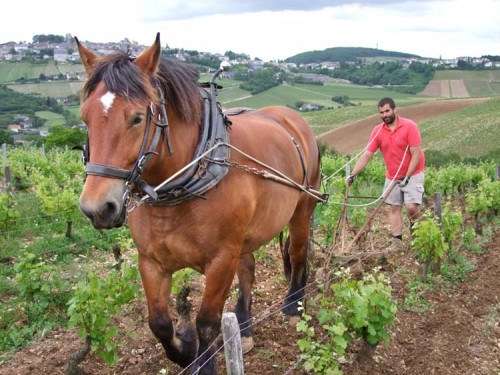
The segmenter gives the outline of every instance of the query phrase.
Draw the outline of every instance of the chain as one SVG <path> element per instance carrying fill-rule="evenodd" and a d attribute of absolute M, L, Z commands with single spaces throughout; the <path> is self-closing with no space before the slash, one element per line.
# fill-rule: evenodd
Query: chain
<path fill-rule="evenodd" d="M 264 176 L 266 172 L 262 170 L 244 165 L 228 160 L 224 160 L 224 165 L 235 168 L 240 169 L 247 172 L 252 173 L 259 176 Z"/>

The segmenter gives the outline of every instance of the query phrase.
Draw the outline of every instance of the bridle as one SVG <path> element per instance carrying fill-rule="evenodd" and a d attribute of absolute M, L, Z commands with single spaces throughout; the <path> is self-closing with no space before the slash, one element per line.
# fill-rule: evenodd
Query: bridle
<path fill-rule="evenodd" d="M 152 186 L 143 181 L 141 176 L 148 162 L 153 155 L 159 155 L 156 151 L 161 136 L 165 133 L 167 146 L 171 155 L 173 151 L 169 134 L 169 125 L 166 110 L 166 101 L 163 92 L 160 87 L 156 85 L 159 98 L 159 102 L 157 108 L 157 119 L 152 121 L 155 114 L 153 102 L 149 105 L 144 136 L 136 162 L 131 170 L 121 168 L 103 164 L 96 164 L 90 163 L 89 136 L 87 135 L 86 143 L 84 147 L 74 147 L 83 151 L 83 162 L 85 166 L 85 178 L 89 175 L 99 176 L 125 180 L 125 190 L 123 198 L 124 207 L 127 207 L 131 198 L 131 187 L 133 184 L 144 194 L 148 195 L 156 201 L 158 195 Z M 152 126 L 151 125 L 154 121 L 155 129 L 153 137 L 148 149 L 147 145 Z"/>

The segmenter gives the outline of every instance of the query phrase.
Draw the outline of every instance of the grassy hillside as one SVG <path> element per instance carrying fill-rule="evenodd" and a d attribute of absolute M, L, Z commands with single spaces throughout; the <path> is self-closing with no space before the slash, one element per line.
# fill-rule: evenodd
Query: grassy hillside
<path fill-rule="evenodd" d="M 83 71 L 83 66 L 76 64 L 63 64 L 52 61 L 47 61 L 46 63 L 34 64 L 27 62 L 0 62 L 0 83 L 6 83 L 8 87 L 18 92 L 25 94 L 39 94 L 42 96 L 63 97 L 73 94 L 77 94 L 83 85 L 83 82 L 71 81 L 50 81 L 51 78 L 60 74 L 73 73 L 79 73 Z M 16 82 L 21 79 L 32 80 L 38 79 L 43 74 L 49 81 L 38 83 L 22 83 Z"/>
<path fill-rule="evenodd" d="M 65 119 L 63 115 L 57 114 L 53 112 L 47 111 L 39 111 L 34 114 L 38 117 L 45 119 L 46 121 L 43 127 L 43 129 L 51 129 L 49 128 L 55 125 L 65 125 Z"/>
<path fill-rule="evenodd" d="M 235 99 L 231 98 L 222 102 L 225 107 L 240 107 L 259 108 L 270 105 L 282 105 L 294 107 L 297 101 L 301 101 L 318 104 L 328 107 L 339 107 L 339 104 L 330 100 L 334 96 L 340 96 L 347 95 L 352 103 L 357 104 L 372 104 L 384 96 L 391 96 L 400 102 L 405 102 L 413 100 L 413 96 L 383 89 L 355 85 L 332 83 L 326 83 L 324 86 L 299 84 L 291 85 L 286 84 L 278 86 L 257 95 L 249 97 L 249 92 L 242 98 Z M 222 89 L 221 93 L 225 92 Z"/>
<path fill-rule="evenodd" d="M 469 71 L 449 70 L 439 70 L 435 72 L 434 79 L 437 80 L 463 80 L 468 92 L 471 97 L 495 96 L 500 95 L 500 70 Z"/>
<path fill-rule="evenodd" d="M 59 75 L 60 73 L 64 74 L 69 73 L 78 73 L 83 71 L 83 65 L 67 64 L 59 64 L 53 61 L 47 61 L 46 63 L 34 64 L 27 62 L 0 62 L 0 83 L 15 82 L 15 81 L 23 78 L 27 80 L 38 79 L 42 73 L 48 78 Z"/>
<path fill-rule="evenodd" d="M 395 58 L 414 58 L 419 56 L 411 54 L 392 51 L 386 51 L 372 48 L 354 47 L 336 47 L 318 51 L 312 51 L 301 53 L 286 59 L 287 62 L 293 62 L 298 64 L 317 63 L 328 61 L 336 61 L 340 62 L 355 61 L 359 59 L 372 58 L 378 58 L 382 57 L 386 58 L 390 57 Z"/>
<path fill-rule="evenodd" d="M 323 86 L 302 84 L 282 85 L 257 95 L 253 96 L 239 87 L 241 82 L 224 78 L 216 82 L 225 87 L 219 91 L 218 98 L 224 108 L 239 107 L 259 108 L 271 105 L 281 105 L 293 107 L 299 101 L 323 105 L 327 110 L 300 113 L 311 124 L 316 135 L 367 117 L 376 114 L 376 103 L 382 96 L 392 96 L 401 108 L 428 99 L 378 88 L 328 82 Z M 441 151 L 445 153 L 462 151 L 469 156 L 481 156 L 491 150 L 497 149 L 500 136 L 500 96 L 485 103 L 428 120 L 421 123 L 423 141 L 427 149 Z M 500 95 L 500 71 L 437 71 L 434 79 L 447 80 L 463 80 L 472 96 L 487 96 Z M 84 82 L 66 82 L 46 82 L 39 84 L 17 84 L 8 86 L 22 93 L 37 93 L 43 96 L 60 97 L 78 93 Z M 41 74 L 40 66 L 36 67 L 23 63 L 18 64 L 0 63 L 0 80 L 14 79 Z M 36 114 L 47 119 L 46 127 L 65 122 L 59 115 L 53 116 L 49 111 Z M 356 106 L 343 107 L 331 100 L 332 96 L 345 96 Z M 67 68 L 72 65 L 48 64 L 42 74 L 50 74 L 61 71 L 63 66 Z M 210 81 L 210 75 L 204 75 L 199 81 Z M 78 116 L 79 108 L 72 109 Z"/>
<path fill-rule="evenodd" d="M 38 94 L 44 97 L 50 96 L 51 97 L 65 97 L 69 95 L 75 95 L 79 93 L 85 82 L 75 81 L 58 81 L 56 82 L 28 83 L 24 84 L 11 84 L 6 86 L 11 89 L 24 94 Z"/>
<path fill-rule="evenodd" d="M 492 98 L 486 102 L 424 121 L 420 124 L 422 139 L 426 149 L 440 151 L 444 153 L 456 153 L 473 157 L 479 157 L 493 150 L 499 149 L 500 131 L 500 98 Z"/>

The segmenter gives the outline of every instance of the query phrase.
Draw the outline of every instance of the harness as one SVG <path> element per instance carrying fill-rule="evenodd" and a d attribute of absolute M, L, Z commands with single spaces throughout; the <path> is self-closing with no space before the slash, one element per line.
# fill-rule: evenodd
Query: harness
<path fill-rule="evenodd" d="M 92 175 L 125 180 L 124 206 L 127 208 L 132 197 L 139 202 L 154 205 L 174 205 L 194 197 L 202 198 L 203 194 L 218 184 L 227 174 L 229 166 L 246 169 L 267 178 L 271 178 L 277 181 L 317 196 L 319 200 L 324 200 L 324 195 L 311 189 L 308 182 L 305 162 L 298 143 L 291 137 L 301 161 L 306 187 L 299 185 L 277 171 L 272 170 L 279 176 L 272 175 L 263 171 L 255 171 L 251 168 L 229 161 L 230 149 L 243 153 L 229 143 L 228 129 L 232 122 L 226 117 L 249 112 L 263 117 L 279 125 L 276 121 L 269 117 L 249 109 L 242 109 L 237 112 L 224 113 L 216 99 L 218 86 L 215 82 L 215 78 L 223 71 L 221 67 L 214 74 L 211 81 L 203 86 L 211 88 L 209 93 L 200 86 L 200 93 L 203 99 L 203 116 L 199 141 L 195 151 L 195 156 L 193 161 L 165 182 L 154 188 L 143 180 L 141 176 L 148 162 L 153 155 L 158 155 L 156 151 L 161 137 L 165 136 L 168 150 L 171 155 L 174 151 L 170 142 L 169 125 L 166 110 L 166 102 L 161 88 L 157 87 L 159 99 L 157 119 L 153 120 L 155 112 L 152 102 L 148 111 L 144 136 L 136 162 L 131 170 L 116 167 L 107 165 L 90 163 L 89 139 L 87 135 L 85 147 L 74 147 L 83 151 L 83 159 L 86 175 Z M 147 144 L 153 123 L 155 127 L 151 143 L 147 149 Z M 273 169 L 249 156 L 247 156 L 262 166 Z M 132 191 L 132 184 L 137 188 Z"/>

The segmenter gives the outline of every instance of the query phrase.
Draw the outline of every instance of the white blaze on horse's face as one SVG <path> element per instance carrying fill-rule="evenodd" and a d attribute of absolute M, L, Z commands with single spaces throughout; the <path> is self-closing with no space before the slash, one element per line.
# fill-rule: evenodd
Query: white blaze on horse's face
<path fill-rule="evenodd" d="M 107 115 L 109 110 L 111 109 L 113 102 L 116 96 L 114 93 L 108 91 L 108 92 L 101 97 L 100 100 L 104 108 L 104 112 L 106 116 Z"/>

